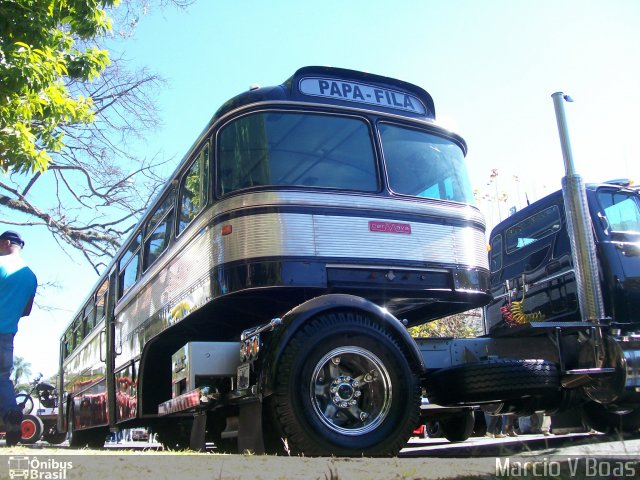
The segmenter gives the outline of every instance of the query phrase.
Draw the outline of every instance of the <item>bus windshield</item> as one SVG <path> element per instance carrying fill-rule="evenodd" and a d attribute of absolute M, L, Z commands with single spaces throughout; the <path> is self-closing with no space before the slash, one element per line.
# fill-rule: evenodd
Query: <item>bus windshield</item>
<path fill-rule="evenodd" d="M 432 198 L 474 204 L 474 199 L 464 163 L 464 154 L 461 148 L 452 141 L 423 131 L 389 124 L 381 124 L 379 127 L 390 187 L 396 193 L 427 198 Z"/>
<path fill-rule="evenodd" d="M 299 186 L 342 189 L 372 192 L 379 190 L 379 185 L 371 133 L 368 124 L 362 119 L 319 114 L 280 112 L 260 112 L 242 117 L 225 126 L 220 133 L 218 145 L 219 179 L 218 191 L 222 195 L 241 189 L 264 185 L 279 186 Z"/>
<path fill-rule="evenodd" d="M 640 200 L 637 194 L 629 193 L 606 189 L 603 189 L 598 192 L 598 199 L 604 211 L 609 226 L 612 231 L 621 232 L 640 232 Z"/>
<path fill-rule="evenodd" d="M 218 191 L 221 196 L 242 189 L 263 186 L 290 186 L 337 189 L 365 192 L 379 192 L 380 188 L 373 138 L 369 124 L 361 118 L 315 113 L 281 112 L 258 112 L 235 119 L 220 130 L 218 141 Z M 388 176 L 390 189 L 398 194 L 468 203 L 475 203 L 467 176 L 462 148 L 453 141 L 427 132 L 380 122 L 379 128 Z"/>

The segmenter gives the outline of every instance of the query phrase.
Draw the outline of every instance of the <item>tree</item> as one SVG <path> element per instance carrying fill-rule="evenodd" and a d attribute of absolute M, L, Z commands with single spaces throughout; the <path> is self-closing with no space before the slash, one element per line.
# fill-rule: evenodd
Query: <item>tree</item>
<path fill-rule="evenodd" d="M 15 356 L 13 360 L 12 380 L 16 388 L 20 385 L 23 377 L 29 377 L 31 374 L 31 364 L 24 359 L 23 357 Z"/>
<path fill-rule="evenodd" d="M 59 151 L 63 145 L 63 133 L 58 127 L 65 124 L 88 123 L 93 119 L 92 98 L 72 95 L 64 80 L 85 81 L 96 78 L 109 62 L 107 51 L 91 46 L 82 49 L 77 47 L 77 39 L 86 40 L 109 31 L 111 26 L 103 7 L 112 6 L 116 0 L 102 0 L 98 2 L 87 0 L 5 0 L 0 5 L 0 134 L 0 169 L 5 172 L 14 171 L 21 172 L 45 170 L 51 160 L 48 151 Z"/>
<path fill-rule="evenodd" d="M 101 44 L 111 24 L 104 10 L 116 4 L 118 0 L 4 0 L 0 5 L 0 166 L 8 174 L 0 178 L 0 222 L 12 225 L 47 227 L 60 246 L 80 250 L 96 271 L 109 261 L 163 181 L 155 172 L 165 160 L 138 156 L 131 144 L 143 137 L 143 131 L 157 127 L 159 116 L 153 100 L 155 91 L 162 83 L 162 79 L 144 69 L 130 71 L 123 57 L 115 56 L 110 60 Z M 139 10 L 148 8 L 147 1 L 126 0 L 121 8 L 112 10 L 119 38 L 127 39 L 137 22 Z M 192 0 L 155 0 L 161 7 L 169 3 L 179 7 L 187 6 Z"/>
<path fill-rule="evenodd" d="M 409 328 L 409 333 L 414 337 L 442 337 L 465 338 L 474 337 L 481 334 L 482 328 L 480 323 L 482 315 L 480 309 L 476 309 L 470 311 L 452 315 L 438 320 Z"/>

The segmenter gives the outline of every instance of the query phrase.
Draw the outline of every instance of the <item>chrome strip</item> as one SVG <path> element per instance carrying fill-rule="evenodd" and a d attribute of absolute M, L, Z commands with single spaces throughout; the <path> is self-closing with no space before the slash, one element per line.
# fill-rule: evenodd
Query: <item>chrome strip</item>
<path fill-rule="evenodd" d="M 549 282 L 556 279 L 564 276 L 571 273 L 575 273 L 574 269 L 570 269 L 565 271 L 557 273 L 548 277 L 545 277 L 529 285 L 529 287 L 537 286 L 544 283 Z"/>
<path fill-rule="evenodd" d="M 350 264 L 338 264 L 328 263 L 325 268 L 344 269 L 352 269 L 375 270 L 383 270 L 406 271 L 422 272 L 441 273 L 448 273 L 451 271 L 447 269 L 429 268 L 401 267 L 390 265 L 372 265 Z"/>
<path fill-rule="evenodd" d="M 390 212 L 400 214 L 415 214 L 477 223 L 485 227 L 484 218 L 478 209 L 466 204 L 408 197 L 388 197 L 342 192 L 275 191 L 261 191 L 237 195 L 221 200 L 212 207 L 216 215 L 232 212 L 240 209 L 252 207 L 285 206 L 301 206 L 325 208 L 346 208 L 363 211 L 361 215 L 374 217 L 376 211 Z"/>

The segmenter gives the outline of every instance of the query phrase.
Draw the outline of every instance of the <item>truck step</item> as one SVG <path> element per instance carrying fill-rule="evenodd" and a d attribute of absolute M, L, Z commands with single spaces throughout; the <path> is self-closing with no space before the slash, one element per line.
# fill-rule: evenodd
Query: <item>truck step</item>
<path fill-rule="evenodd" d="M 575 369 L 569 370 L 563 373 L 566 375 L 605 375 L 612 374 L 616 372 L 616 368 L 608 368 L 604 367 L 602 368 L 595 368 Z"/>

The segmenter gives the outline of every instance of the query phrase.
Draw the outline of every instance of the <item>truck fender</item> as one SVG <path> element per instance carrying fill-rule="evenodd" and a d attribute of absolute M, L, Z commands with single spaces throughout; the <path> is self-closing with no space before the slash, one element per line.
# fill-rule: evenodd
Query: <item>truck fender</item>
<path fill-rule="evenodd" d="M 304 326 L 306 322 L 320 314 L 338 310 L 352 310 L 367 313 L 376 322 L 389 329 L 401 344 L 408 362 L 415 370 L 416 375 L 421 376 L 426 372 L 424 362 L 416 343 L 400 320 L 383 308 L 370 301 L 358 296 L 343 294 L 327 294 L 309 300 L 287 312 L 282 318 L 282 322 L 268 341 L 265 346 L 260 384 L 260 389 L 264 396 L 272 394 L 276 373 L 276 367 L 285 348 L 297 331 Z"/>

